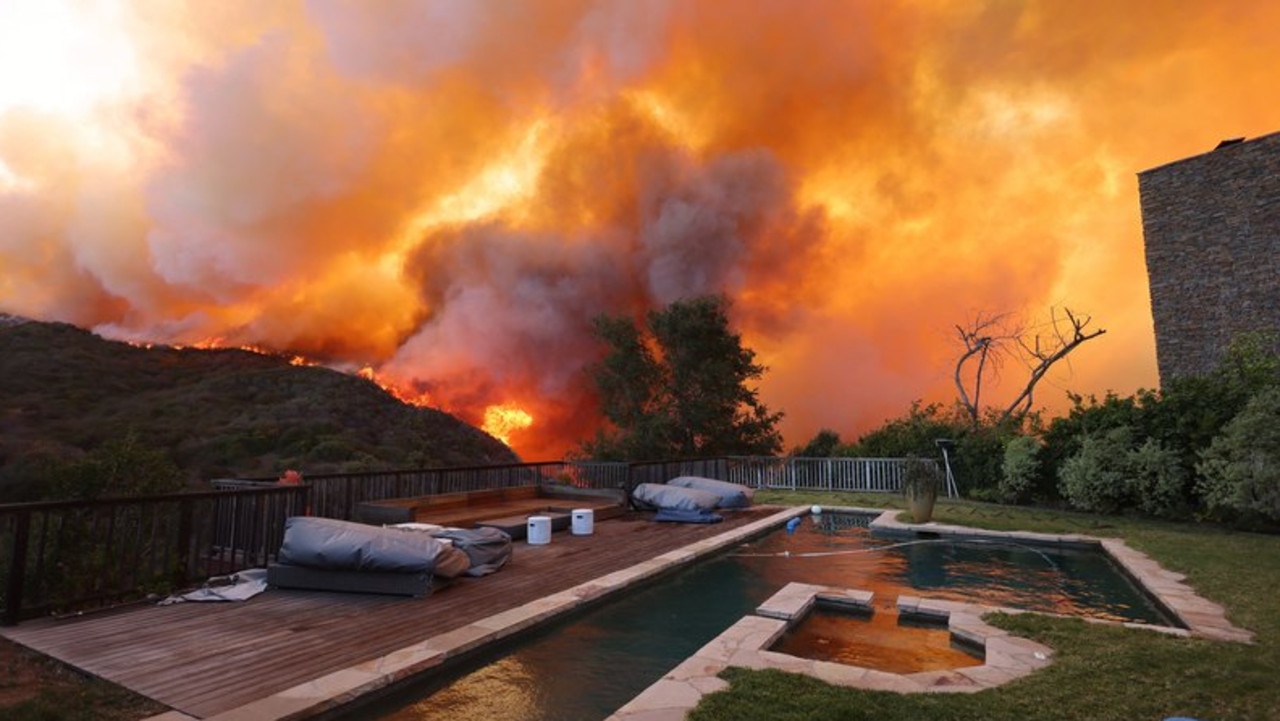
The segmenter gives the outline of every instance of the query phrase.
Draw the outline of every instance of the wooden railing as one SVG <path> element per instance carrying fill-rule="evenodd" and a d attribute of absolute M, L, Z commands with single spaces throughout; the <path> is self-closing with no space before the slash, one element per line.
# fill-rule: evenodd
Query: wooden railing
<path fill-rule="evenodd" d="M 361 502 L 551 483 L 564 483 L 581 488 L 625 489 L 629 480 L 628 463 L 576 462 L 556 461 L 505 465 L 305 475 L 304 480 L 311 489 L 309 510 L 312 515 L 347 520 L 354 519 L 356 506 Z M 221 490 L 272 487 L 277 483 L 274 478 L 213 480 L 214 487 Z"/>
<path fill-rule="evenodd" d="M 69 612 L 165 594 L 192 586 L 212 576 L 263 566 L 273 560 L 282 540 L 285 519 L 296 514 L 351 520 L 360 502 L 546 483 L 566 483 L 582 488 L 630 490 L 642 482 L 663 483 L 679 475 L 704 476 L 760 488 L 800 490 L 893 492 L 901 490 L 903 459 L 728 457 L 636 463 L 556 462 L 358 473 L 306 475 L 303 485 L 281 485 L 272 478 L 216 480 L 214 492 L 106 500 L 0 505 L 0 623 L 9 624 L 40 615 Z"/>
<path fill-rule="evenodd" d="M 273 560 L 282 540 L 284 518 L 304 513 L 310 488 L 304 486 L 277 486 L 240 490 L 234 493 L 214 492 L 116 499 L 0 505 L 0 623 L 11 625 L 24 618 L 69 612 L 165 594 L 214 576 L 263 565 Z"/>

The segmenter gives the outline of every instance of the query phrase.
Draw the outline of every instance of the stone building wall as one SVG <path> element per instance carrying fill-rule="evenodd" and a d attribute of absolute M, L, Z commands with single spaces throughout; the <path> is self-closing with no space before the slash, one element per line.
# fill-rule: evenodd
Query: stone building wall
<path fill-rule="evenodd" d="M 1175 377 L 1201 374 L 1216 368 L 1231 340 L 1242 331 L 1280 331 L 1280 132 L 1242 142 L 1224 143 L 1213 151 L 1141 172 L 1138 176 L 1145 249 L 1156 338 L 1158 367 L 1162 383 Z"/>

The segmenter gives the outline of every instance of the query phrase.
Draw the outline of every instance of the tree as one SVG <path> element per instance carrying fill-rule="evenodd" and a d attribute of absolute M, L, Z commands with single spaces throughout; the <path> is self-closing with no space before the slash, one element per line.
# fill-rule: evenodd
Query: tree
<path fill-rule="evenodd" d="M 979 315 L 968 326 L 955 325 L 964 349 L 954 368 L 954 379 L 962 405 L 974 427 L 980 423 L 982 389 L 988 373 L 998 372 L 1005 357 L 1016 357 L 1028 368 L 1028 377 L 1019 395 L 998 413 L 997 425 L 1024 416 L 1032 407 L 1035 387 L 1052 366 L 1066 357 L 1082 344 L 1105 333 L 1105 329 L 1085 330 L 1092 319 L 1088 316 L 1077 316 L 1067 307 L 1061 315 L 1052 309 L 1048 333 L 1033 333 L 1012 321 L 1008 313 L 993 316 Z M 974 365 L 970 390 L 967 368 Z"/>
<path fill-rule="evenodd" d="M 888 420 L 879 427 L 860 436 L 853 447 L 853 454 L 858 457 L 881 458 L 901 458 L 913 456 L 934 458 L 940 454 L 936 443 L 940 439 L 955 439 L 966 430 L 965 425 L 957 420 L 953 410 L 936 403 L 925 405 L 916 399 L 904 416 Z"/>
<path fill-rule="evenodd" d="M 740 336 L 729 330 L 728 300 L 721 296 L 703 296 L 673 303 L 665 309 L 649 311 L 641 328 L 631 318 L 602 316 L 594 319 L 595 334 L 610 347 L 605 357 L 590 368 L 607 425 L 581 447 L 587 456 L 604 459 L 636 460 L 727 455 L 772 455 L 781 451 L 782 441 L 776 426 L 783 414 L 771 412 L 759 399 L 757 391 L 747 384 L 761 378 L 766 368 L 756 363 L 754 352 L 742 346 Z"/>
<path fill-rule="evenodd" d="M 796 447 L 789 454 L 794 457 L 809 458 L 827 458 L 840 456 L 847 452 L 842 443 L 839 434 L 834 430 L 823 428 L 817 434 L 804 445 Z"/>

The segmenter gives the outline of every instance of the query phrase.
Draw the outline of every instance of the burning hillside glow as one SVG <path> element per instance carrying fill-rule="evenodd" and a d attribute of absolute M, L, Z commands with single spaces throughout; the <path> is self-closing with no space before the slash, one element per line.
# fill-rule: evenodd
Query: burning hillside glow
<path fill-rule="evenodd" d="M 371 366 L 364 366 L 356 371 L 356 375 L 366 379 L 377 385 L 403 403 L 421 407 L 434 407 L 430 394 L 423 392 L 416 392 L 387 379 Z"/>
<path fill-rule="evenodd" d="M 409 402 L 436 406 L 503 436 L 527 459 L 554 458 L 591 433 L 599 419 L 584 368 L 602 353 L 589 332 L 594 315 L 642 312 L 690 295 L 719 292 L 732 298 L 735 325 L 769 370 L 760 392 L 794 445 L 826 426 L 851 437 L 920 399 L 952 399 L 953 326 L 981 313 L 1013 312 L 1033 323 L 1059 304 L 1090 314 L 1108 331 L 1041 386 L 1039 397 L 1053 408 L 1065 403 L 1061 389 L 1128 392 L 1156 381 L 1135 173 L 1213 147 L 1221 139 L 1280 130 L 1280 110 L 1273 101 L 1280 5 L 1273 3 L 984 2 L 843 0 L 734 2 L 585 0 L 361 3 L 338 0 L 184 3 L 149 0 L 8 0 L 0 8 L 0 204 L 0 312 L 71 322 L 129 341 L 191 345 L 211 337 L 347 368 L 366 367 L 370 378 Z M 509 412 L 524 425 L 488 424 L 493 407 Z"/>
<path fill-rule="evenodd" d="M 504 443 L 510 444 L 512 434 L 530 427 L 533 423 L 533 417 L 527 412 L 516 406 L 508 404 L 491 406 L 485 409 L 481 429 Z"/>

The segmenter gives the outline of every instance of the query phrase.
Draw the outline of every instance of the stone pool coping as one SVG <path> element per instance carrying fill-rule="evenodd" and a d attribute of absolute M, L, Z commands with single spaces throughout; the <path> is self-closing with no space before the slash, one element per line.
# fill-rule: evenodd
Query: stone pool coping
<path fill-rule="evenodd" d="M 978 666 L 901 674 L 826 661 L 807 659 L 769 650 L 790 626 L 802 620 L 817 603 L 864 609 L 871 608 L 872 592 L 821 586 L 791 582 L 756 609 L 756 615 L 744 617 L 608 718 L 612 721 L 676 721 L 683 718 L 706 694 L 726 688 L 730 685 L 718 676 L 727 666 L 777 670 L 808 675 L 833 685 L 902 693 L 972 693 L 1002 685 L 1049 665 L 1054 652 L 1048 647 L 984 623 L 982 616 L 1002 609 L 974 604 L 956 604 L 951 611 L 933 607 L 931 615 L 945 622 L 952 634 L 983 649 L 985 662 Z M 912 598 L 911 609 L 917 609 L 920 600 Z M 900 610 L 905 597 L 899 596 Z"/>
<path fill-rule="evenodd" d="M 796 506 L 724 533 L 462 627 L 208 718 L 215 721 L 267 721 L 308 718 L 334 709 L 436 667 L 470 651 L 571 612 L 604 597 L 755 536 L 809 512 L 809 506 Z M 970 536 L 999 537 L 1035 544 L 1101 545 L 1126 570 L 1184 622 L 1192 634 L 1220 640 L 1250 642 L 1253 633 L 1232 626 L 1221 606 L 1201 598 L 1183 582 L 1184 576 L 1164 570 L 1159 564 L 1116 539 L 1098 539 L 1087 536 L 992 531 L 939 524 L 906 524 L 896 520 L 899 511 L 842 506 L 825 508 L 828 512 L 876 515 L 871 529 L 882 532 L 914 534 L 922 532 L 959 537 Z M 674 686 L 663 683 L 672 680 L 673 671 L 653 685 L 665 689 L 661 704 L 647 710 L 632 709 L 627 716 L 610 717 L 635 721 L 682 718 L 704 694 L 723 688 L 726 683 L 714 676 L 689 676 Z M 973 609 L 954 609 L 969 605 L 904 596 L 898 602 L 916 600 L 916 612 L 957 613 L 966 625 Z M 739 645 L 745 648 L 759 635 L 773 633 L 779 620 L 750 615 L 737 623 L 745 625 Z M 144 721 L 195 721 L 194 717 L 174 710 L 148 718 Z M 878 683 L 880 671 L 868 671 L 860 676 L 868 683 Z M 1181 629 L 1164 629 L 1144 624 L 1128 624 L 1137 627 L 1186 634 Z M 648 689 L 622 709 L 629 709 L 650 693 Z M 671 700 L 692 703 L 676 706 L 667 705 Z"/>
<path fill-rule="evenodd" d="M 1038 612 L 906 595 L 897 596 L 898 613 L 944 620 L 953 634 L 985 649 L 983 666 L 908 674 L 897 674 L 859 667 L 796 657 L 768 650 L 791 623 L 803 617 L 819 599 L 833 605 L 870 608 L 872 592 L 791 583 L 756 609 L 756 615 L 745 616 L 609 717 L 607 721 L 680 721 L 700 702 L 702 696 L 729 687 L 718 675 L 729 666 L 802 673 L 834 685 L 903 693 L 942 692 L 973 692 L 993 688 L 1049 665 L 1053 649 L 986 624 L 981 617 L 994 612 L 1017 614 Z M 1001 538 L 1031 545 L 1103 549 L 1128 573 L 1187 627 L 1181 628 L 1090 619 L 1085 620 L 1182 636 L 1199 636 L 1220 641 L 1252 643 L 1253 633 L 1229 623 L 1222 606 L 1202 598 L 1184 582 L 1185 575 L 1163 569 L 1157 562 L 1118 539 L 1106 539 L 1076 534 L 994 531 L 935 523 L 909 524 L 898 520 L 899 511 L 856 507 L 824 507 L 824 512 L 876 515 L 869 525 L 873 531 L 910 536 Z"/>

